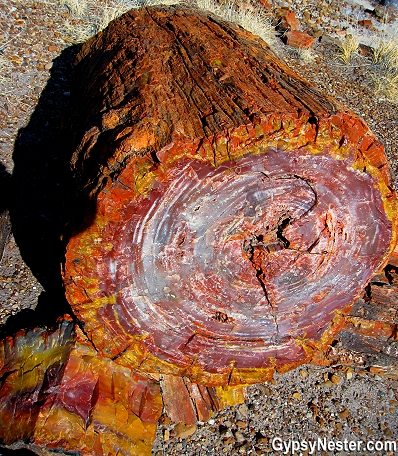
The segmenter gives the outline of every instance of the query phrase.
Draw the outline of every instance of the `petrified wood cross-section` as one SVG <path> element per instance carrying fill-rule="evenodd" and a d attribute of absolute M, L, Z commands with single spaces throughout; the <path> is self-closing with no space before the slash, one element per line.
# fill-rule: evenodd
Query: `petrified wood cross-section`
<path fill-rule="evenodd" d="M 391 188 L 387 163 L 381 146 L 361 120 L 321 95 L 280 62 L 263 42 L 239 28 L 191 10 L 161 7 L 128 12 L 84 45 L 78 57 L 74 101 L 76 108 L 72 126 L 75 144 L 72 164 L 83 195 L 96 201 L 95 215 L 89 225 L 70 240 L 66 252 L 65 279 L 67 297 L 87 336 L 100 355 L 142 371 L 182 375 L 206 384 L 249 383 L 268 378 L 276 367 L 280 372 L 310 359 L 314 350 L 323 348 L 342 326 L 342 317 L 377 269 L 382 268 L 395 244 L 396 197 Z"/>
<path fill-rule="evenodd" d="M 73 114 L 71 123 L 72 167 L 88 218 L 67 244 L 64 283 L 74 316 L 64 316 L 56 328 L 21 331 L 0 341 L 0 444 L 29 447 L 39 453 L 70 451 L 86 454 L 150 454 L 158 420 L 163 410 L 171 420 L 190 424 L 207 419 L 220 407 L 243 401 L 243 385 L 268 379 L 276 368 L 280 373 L 307 361 L 318 364 L 343 363 L 357 365 L 396 377 L 396 368 L 390 366 L 397 336 L 396 307 L 398 253 L 395 247 L 397 202 L 383 149 L 362 120 L 318 93 L 277 59 L 265 43 L 241 29 L 194 10 L 159 7 L 130 11 L 84 45 L 77 59 L 75 83 L 71 95 Z M 365 301 L 358 299 L 349 316 L 344 316 L 372 278 Z M 384 267 L 390 255 L 390 264 L 381 274 L 373 275 Z M 328 345 L 343 327 L 332 348 Z"/>

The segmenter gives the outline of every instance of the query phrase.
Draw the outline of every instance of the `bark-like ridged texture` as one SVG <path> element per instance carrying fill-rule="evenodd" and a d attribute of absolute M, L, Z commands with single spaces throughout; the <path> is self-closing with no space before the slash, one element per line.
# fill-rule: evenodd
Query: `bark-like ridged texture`
<path fill-rule="evenodd" d="M 369 132 L 361 120 L 348 114 L 344 117 L 336 101 L 322 95 L 301 78 L 286 67 L 262 41 L 235 25 L 217 22 L 213 18 L 187 10 L 161 7 L 128 12 L 85 44 L 77 59 L 77 71 L 73 89 L 75 104 L 72 128 L 76 149 L 72 163 L 84 186 L 97 190 L 105 177 L 117 174 L 124 168 L 129 157 L 145 154 L 155 154 L 165 147 L 179 143 L 198 148 L 202 140 L 244 125 L 256 125 L 260 117 L 269 117 L 275 122 L 274 131 L 298 128 L 307 125 L 306 135 L 297 146 L 317 141 L 316 135 L 321 127 L 333 130 L 332 139 L 358 146 L 360 151 L 366 154 L 372 164 L 383 171 L 383 177 L 388 180 L 388 166 L 380 144 Z M 323 125 L 322 119 L 327 119 L 327 125 Z M 294 143 L 288 149 L 294 149 Z"/>
<path fill-rule="evenodd" d="M 382 147 L 361 119 L 341 108 L 335 101 L 323 96 L 279 61 L 262 41 L 234 25 L 226 24 L 193 10 L 159 7 L 128 12 L 84 45 L 77 59 L 77 77 L 72 102 L 76 107 L 72 123 L 75 147 L 72 164 L 82 195 L 96 200 L 96 210 L 90 223 L 68 243 L 64 278 L 68 299 L 78 319 L 84 323 L 84 333 L 100 355 L 114 359 L 117 363 L 143 371 L 185 376 L 196 382 L 212 385 L 251 383 L 269 378 L 275 369 L 284 371 L 310 359 L 324 349 L 344 324 L 344 315 L 376 271 L 384 266 L 395 244 L 396 195 L 391 188 L 388 166 Z"/>

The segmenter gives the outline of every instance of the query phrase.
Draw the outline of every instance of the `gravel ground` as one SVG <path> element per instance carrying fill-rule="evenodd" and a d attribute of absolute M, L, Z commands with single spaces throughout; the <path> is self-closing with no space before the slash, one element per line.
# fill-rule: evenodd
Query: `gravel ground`
<path fill-rule="evenodd" d="M 66 202 L 60 197 L 67 184 L 62 176 L 63 158 L 56 155 L 62 116 L 68 105 L 69 89 L 68 82 L 74 57 L 79 47 L 77 43 L 87 37 L 104 19 L 94 7 L 86 9 L 79 18 L 61 2 L 0 0 L 0 193 L 0 322 L 18 328 L 23 320 L 32 322 L 33 310 L 38 307 L 46 314 L 59 314 L 66 308 L 59 290 L 60 275 L 58 266 L 62 253 L 58 248 L 57 236 L 71 208 L 59 206 Z M 313 441 L 325 437 L 333 440 L 393 440 L 398 438 L 398 382 L 375 375 L 330 368 L 304 366 L 282 376 L 277 375 L 272 383 L 249 387 L 245 404 L 222 410 L 207 423 L 198 423 L 196 428 L 175 427 L 165 419 L 159 426 L 153 451 L 155 455 L 283 454 L 284 450 L 272 449 L 273 438 Z M 295 11 L 303 29 L 317 37 L 317 43 L 310 53 L 298 51 L 281 44 L 276 51 L 297 72 L 312 82 L 321 92 L 333 96 L 362 117 L 385 146 L 396 186 L 398 173 L 398 107 L 377 90 L 381 75 L 379 68 L 371 64 L 367 47 L 346 66 L 338 58 L 338 42 L 351 33 L 359 34 L 363 43 L 370 44 L 374 38 L 386 32 L 398 35 L 398 20 L 387 23 L 370 12 L 378 3 L 365 1 L 334 2 L 326 0 L 292 0 L 285 2 L 276 2 L 275 6 L 286 6 Z M 366 454 L 362 451 L 316 450 L 314 454 Z M 371 19 L 371 28 L 360 26 L 358 21 Z M 371 454 L 389 455 L 394 453 L 382 450 Z M 44 154 L 50 144 L 52 153 Z M 11 216 L 4 210 L 9 205 Z"/>

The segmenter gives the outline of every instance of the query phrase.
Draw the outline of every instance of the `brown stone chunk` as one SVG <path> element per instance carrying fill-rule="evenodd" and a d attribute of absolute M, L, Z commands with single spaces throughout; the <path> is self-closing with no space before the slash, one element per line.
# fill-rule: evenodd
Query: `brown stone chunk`
<path fill-rule="evenodd" d="M 300 49 L 312 48 L 314 46 L 316 39 L 305 32 L 303 32 L 296 30 L 292 30 L 285 33 L 286 44 L 293 47 Z"/>

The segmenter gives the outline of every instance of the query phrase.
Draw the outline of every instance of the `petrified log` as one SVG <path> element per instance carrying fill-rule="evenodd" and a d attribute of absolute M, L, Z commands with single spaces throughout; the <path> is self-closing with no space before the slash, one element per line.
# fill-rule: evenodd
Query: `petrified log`
<path fill-rule="evenodd" d="M 73 99 L 76 107 L 72 124 L 75 146 L 72 164 L 82 196 L 96 202 L 85 227 L 68 242 L 64 275 L 67 297 L 88 339 L 100 355 L 140 371 L 185 376 L 196 382 L 211 385 L 251 383 L 269 378 L 275 370 L 284 371 L 309 360 L 328 345 L 345 321 L 343 317 L 376 271 L 383 267 L 396 242 L 396 196 L 391 187 L 387 162 L 382 147 L 361 119 L 321 95 L 279 61 L 263 42 L 245 31 L 193 10 L 159 7 L 128 12 L 83 46 L 77 60 L 77 76 Z"/>
<path fill-rule="evenodd" d="M 76 80 L 71 99 L 75 109 L 71 124 L 74 154 L 72 164 L 82 199 L 88 199 L 86 222 L 68 243 L 64 271 L 66 293 L 78 323 L 77 327 L 66 319 L 54 330 L 23 331 L 0 343 L 0 443 L 19 445 L 29 440 L 31 447 L 96 454 L 150 454 L 156 423 L 163 409 L 170 419 L 188 424 L 207 419 L 221 407 L 243 400 L 241 385 L 268 379 L 276 368 L 280 373 L 304 362 L 359 364 L 351 356 L 364 340 L 372 347 L 373 330 L 389 340 L 396 337 L 396 324 L 390 321 L 388 311 L 359 315 L 360 298 L 349 316 L 345 316 L 376 272 L 381 271 L 396 243 L 396 194 L 392 191 L 384 149 L 359 118 L 321 95 L 279 61 L 263 42 L 239 28 L 193 10 L 157 7 L 128 12 L 84 45 L 77 59 Z M 371 282 L 368 303 L 386 302 L 397 287 L 389 268 L 378 296 Z M 342 327 L 343 331 L 333 349 L 329 344 Z M 371 355 L 360 365 L 373 369 Z"/>

